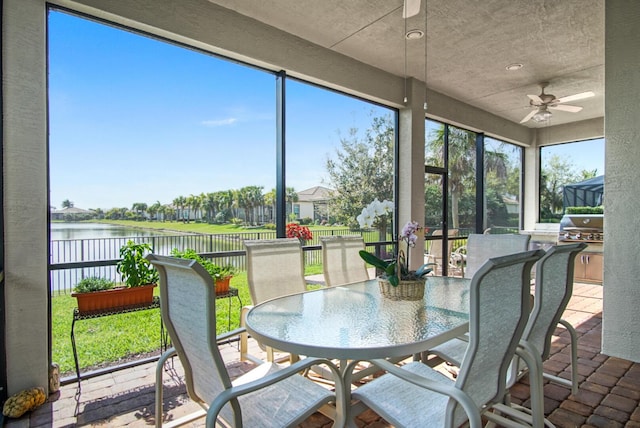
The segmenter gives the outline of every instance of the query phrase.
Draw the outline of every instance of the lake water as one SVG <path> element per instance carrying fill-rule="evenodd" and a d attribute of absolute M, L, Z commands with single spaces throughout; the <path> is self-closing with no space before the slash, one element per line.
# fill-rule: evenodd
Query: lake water
<path fill-rule="evenodd" d="M 51 233 L 51 240 L 88 239 L 102 238 L 123 237 L 146 236 L 167 235 L 167 232 L 153 230 L 133 228 L 115 225 L 99 223 L 68 223 L 51 223 L 50 229 Z M 170 234 L 176 234 L 175 231 Z"/>
<path fill-rule="evenodd" d="M 75 262 L 105 260 L 111 260 L 119 258 L 119 249 L 128 239 L 143 238 L 145 242 L 152 242 L 156 252 L 162 254 L 169 254 L 176 241 L 170 238 L 183 235 L 178 232 L 171 232 L 147 229 L 142 229 L 99 223 L 68 223 L 51 223 L 50 229 L 51 237 L 51 264 Z M 57 291 L 70 291 L 79 279 L 89 276 L 98 276 L 110 278 L 117 281 L 122 280 L 113 265 L 87 268 L 51 270 L 51 289 Z M 187 239 L 203 239 L 199 237 L 189 235 Z"/>

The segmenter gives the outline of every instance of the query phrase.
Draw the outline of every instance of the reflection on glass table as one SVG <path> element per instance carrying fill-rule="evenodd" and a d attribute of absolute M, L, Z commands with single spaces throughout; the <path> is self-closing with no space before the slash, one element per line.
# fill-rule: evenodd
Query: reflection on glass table
<path fill-rule="evenodd" d="M 259 341 L 280 350 L 302 355 L 348 360 L 398 357 L 416 354 L 466 332 L 468 327 L 469 288 L 470 280 L 450 277 L 428 277 L 423 301 L 395 301 L 384 298 L 379 292 L 377 279 L 345 285 L 315 290 L 274 299 L 255 306 L 247 315 L 246 326 L 251 335 Z"/>

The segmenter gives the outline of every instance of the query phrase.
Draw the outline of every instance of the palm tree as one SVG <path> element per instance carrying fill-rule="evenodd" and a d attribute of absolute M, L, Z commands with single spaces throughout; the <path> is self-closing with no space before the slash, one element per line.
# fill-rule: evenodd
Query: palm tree
<path fill-rule="evenodd" d="M 215 217 L 218 206 L 218 200 L 215 193 L 209 193 L 201 195 L 203 199 L 202 207 L 206 210 L 207 214 L 208 223 L 212 223 Z"/>
<path fill-rule="evenodd" d="M 157 201 L 149 207 L 147 211 L 150 216 L 154 219 L 156 220 L 158 219 L 157 216 L 160 210 L 161 204 L 159 201 Z"/>
<path fill-rule="evenodd" d="M 297 193 L 293 187 L 287 187 L 285 192 L 286 200 L 290 205 L 290 214 L 294 213 L 294 202 L 298 202 L 299 198 Z"/>
<path fill-rule="evenodd" d="M 448 147 L 449 160 L 448 167 L 449 172 L 448 176 L 449 190 L 451 205 L 451 228 L 460 228 L 460 212 L 459 203 L 463 196 L 469 192 L 475 192 L 476 150 L 476 133 L 451 126 L 449 126 Z M 431 156 L 427 157 L 426 163 L 430 165 L 438 165 L 444 157 L 444 141 L 445 127 L 441 126 L 435 133 L 434 138 L 427 142 Z M 494 172 L 499 177 L 506 177 L 507 168 L 504 154 L 485 151 L 485 170 Z"/>
<path fill-rule="evenodd" d="M 179 196 L 173 200 L 173 205 L 178 209 L 176 215 L 177 219 L 183 219 L 183 210 L 186 203 L 186 198 L 183 196 Z"/>
<path fill-rule="evenodd" d="M 244 202 L 247 212 L 247 220 L 250 224 L 254 224 L 257 222 L 255 220 L 256 214 L 255 210 L 262 205 L 263 201 L 263 196 L 262 194 L 263 186 L 248 186 L 241 189 L 244 198 Z"/>
<path fill-rule="evenodd" d="M 146 203 L 141 202 L 137 202 L 132 205 L 132 211 L 135 211 L 138 218 L 142 218 L 144 214 L 148 207 Z"/>
<path fill-rule="evenodd" d="M 72 208 L 74 205 L 74 203 L 68 199 L 65 199 L 62 203 L 62 208 Z"/>
<path fill-rule="evenodd" d="M 275 206 L 276 202 L 276 190 L 274 187 L 272 190 L 268 192 L 263 196 L 264 202 L 268 207 L 269 215 L 267 221 L 270 222 L 274 222 L 274 215 L 276 208 Z"/>

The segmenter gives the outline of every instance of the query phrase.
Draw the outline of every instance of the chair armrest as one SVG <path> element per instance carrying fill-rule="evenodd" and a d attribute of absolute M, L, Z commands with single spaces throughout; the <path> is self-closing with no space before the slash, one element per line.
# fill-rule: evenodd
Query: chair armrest
<path fill-rule="evenodd" d="M 240 327 L 238 328 L 233 330 L 216 336 L 216 340 L 219 341 L 227 340 L 228 339 L 235 336 L 239 336 L 243 333 L 247 331 L 245 327 Z"/>
<path fill-rule="evenodd" d="M 461 405 L 468 417 L 471 428 L 477 428 L 482 427 L 481 415 L 478 408 L 473 400 L 463 391 L 455 387 L 453 383 L 449 384 L 434 381 L 410 372 L 383 359 L 376 359 L 367 361 L 391 374 L 415 385 L 451 397 Z M 347 368 L 345 384 L 349 384 L 352 371 L 357 362 L 351 362 Z"/>
<path fill-rule="evenodd" d="M 256 380 L 227 389 L 218 395 L 210 405 L 207 414 L 206 423 L 207 427 L 214 427 L 219 413 L 226 403 L 238 397 L 258 390 L 292 376 L 297 375 L 302 371 L 315 365 L 324 364 L 332 371 L 335 384 L 336 398 L 336 403 L 340 403 L 344 401 L 342 397 L 344 389 L 343 381 L 338 368 L 331 361 L 326 359 L 309 357 L 299 361 L 296 363 Z"/>

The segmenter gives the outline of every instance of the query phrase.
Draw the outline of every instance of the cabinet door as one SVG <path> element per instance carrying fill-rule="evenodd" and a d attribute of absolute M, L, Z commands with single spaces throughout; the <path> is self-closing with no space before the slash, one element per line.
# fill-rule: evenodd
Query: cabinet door
<path fill-rule="evenodd" d="M 574 269 L 574 281 L 584 281 L 586 278 L 586 273 L 587 253 L 579 253 L 575 260 Z"/>
<path fill-rule="evenodd" d="M 603 254 L 599 253 L 586 253 L 585 276 L 587 280 L 595 282 L 602 282 L 603 278 Z"/>

